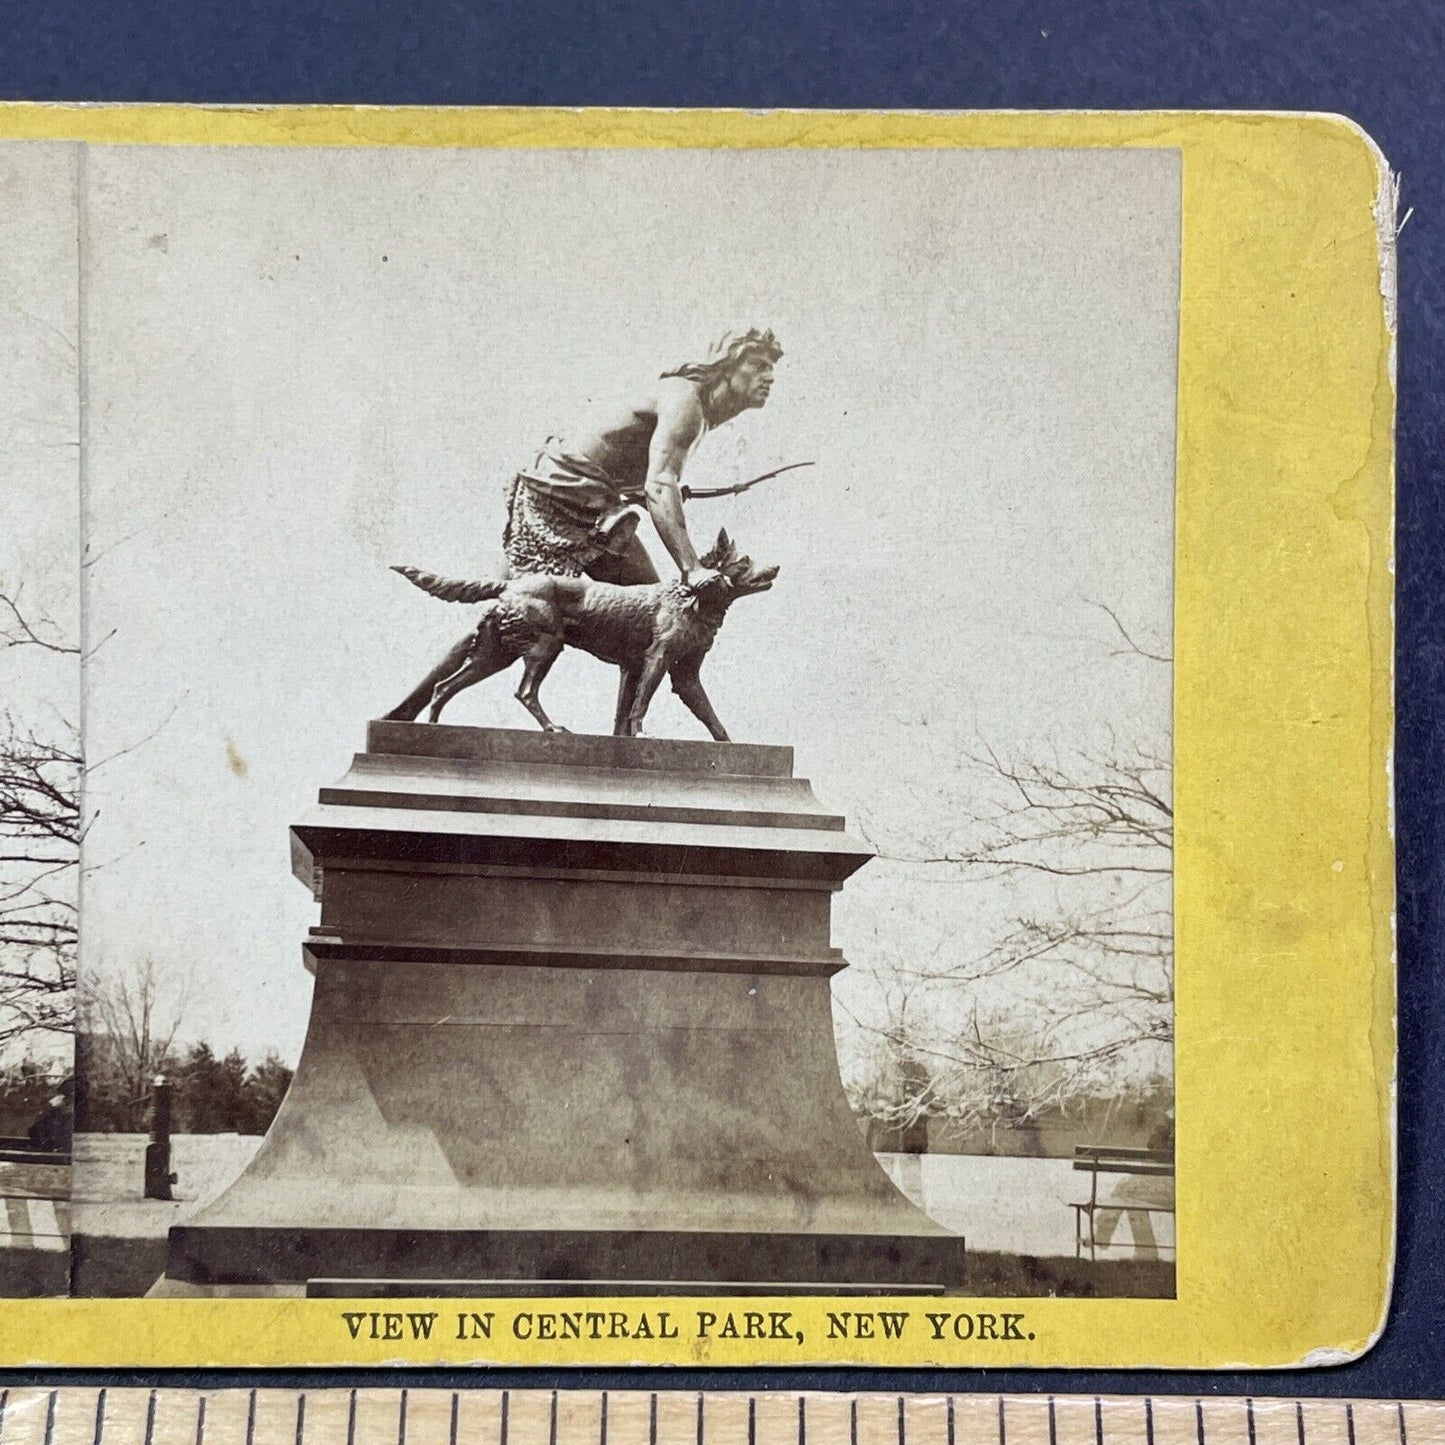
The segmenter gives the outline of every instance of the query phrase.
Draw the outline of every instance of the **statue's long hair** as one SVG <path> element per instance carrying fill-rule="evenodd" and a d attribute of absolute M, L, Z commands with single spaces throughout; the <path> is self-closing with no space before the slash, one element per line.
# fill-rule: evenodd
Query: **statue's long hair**
<path fill-rule="evenodd" d="M 706 389 L 725 377 L 747 356 L 762 355 L 772 362 L 779 360 L 783 353 L 771 329 L 764 330 L 750 329 L 728 331 L 712 345 L 707 361 L 685 364 L 662 373 L 663 377 L 678 377 L 702 384 Z"/>

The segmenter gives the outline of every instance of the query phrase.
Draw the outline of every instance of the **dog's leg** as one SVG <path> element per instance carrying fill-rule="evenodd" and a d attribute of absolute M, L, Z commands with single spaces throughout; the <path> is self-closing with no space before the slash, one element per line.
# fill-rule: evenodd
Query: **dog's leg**
<path fill-rule="evenodd" d="M 699 664 L 691 663 L 680 663 L 671 670 L 671 681 L 673 690 L 684 703 L 703 724 L 715 740 L 721 742 L 731 741 L 728 734 L 718 718 L 700 681 Z"/>
<path fill-rule="evenodd" d="M 521 653 L 504 643 L 499 633 L 495 609 L 483 616 L 472 636 L 468 655 L 454 672 L 437 683 L 432 696 L 429 721 L 435 723 L 446 705 L 458 692 L 503 670 L 518 658 Z"/>
<path fill-rule="evenodd" d="M 640 734 L 642 723 L 652 699 L 667 669 L 665 649 L 655 644 L 649 650 L 638 673 L 635 694 L 628 714 L 625 735 L 636 736 Z"/>
<path fill-rule="evenodd" d="M 515 695 L 546 732 L 566 731 L 551 721 L 539 701 L 540 686 L 563 649 L 564 643 L 561 634 L 552 634 L 536 640 L 524 655 L 524 673 Z"/>
<path fill-rule="evenodd" d="M 614 722 L 614 735 L 621 736 L 628 735 L 627 726 L 637 687 L 640 669 L 636 666 L 623 666 L 620 672 L 617 705 Z"/>
<path fill-rule="evenodd" d="M 500 661 L 488 666 L 489 661 L 474 656 L 468 658 L 460 668 L 449 677 L 438 683 L 433 694 L 428 719 L 429 723 L 436 723 L 447 703 L 459 692 L 500 670 L 507 663 Z"/>
<path fill-rule="evenodd" d="M 443 658 L 397 706 L 384 715 L 384 720 L 414 721 L 434 695 L 439 684 L 456 673 L 465 663 L 472 650 L 475 640 L 475 628 L 447 652 Z"/>

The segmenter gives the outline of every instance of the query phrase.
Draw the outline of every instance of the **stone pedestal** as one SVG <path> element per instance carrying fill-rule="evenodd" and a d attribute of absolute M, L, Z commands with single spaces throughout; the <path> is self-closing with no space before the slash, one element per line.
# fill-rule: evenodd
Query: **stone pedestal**
<path fill-rule="evenodd" d="M 897 1191 L 867 1149 L 838 1079 L 828 980 L 845 962 L 830 944 L 831 894 L 872 855 L 792 772 L 791 749 L 374 722 L 350 771 L 292 831 L 294 871 L 322 904 L 304 954 L 316 980 L 309 1032 L 293 1085 L 252 1165 L 213 1205 L 169 1235 L 165 1291 L 376 1293 L 449 1289 L 478 1294 L 554 1288 L 563 1293 L 753 1289 L 940 1289 L 962 1284 L 963 1242 L 928 1219 Z"/>

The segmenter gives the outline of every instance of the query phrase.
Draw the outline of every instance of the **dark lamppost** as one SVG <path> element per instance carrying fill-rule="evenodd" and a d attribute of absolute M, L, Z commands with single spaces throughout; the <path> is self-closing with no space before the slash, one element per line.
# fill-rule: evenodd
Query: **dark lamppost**
<path fill-rule="evenodd" d="M 172 1085 L 162 1073 L 154 1078 L 151 1094 L 151 1116 L 150 1137 L 146 1146 L 144 1194 L 146 1198 L 170 1201 L 173 1197 L 170 1186 L 178 1180 L 171 1167 Z"/>

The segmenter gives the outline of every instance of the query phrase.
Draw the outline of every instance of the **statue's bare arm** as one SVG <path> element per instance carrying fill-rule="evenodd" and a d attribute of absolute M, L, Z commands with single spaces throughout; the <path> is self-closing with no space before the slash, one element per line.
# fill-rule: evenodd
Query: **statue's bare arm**
<path fill-rule="evenodd" d="M 645 491 L 646 505 L 663 544 L 686 579 L 701 569 L 699 559 L 686 527 L 681 491 L 681 476 L 687 459 L 705 429 L 704 414 L 694 386 L 681 378 L 664 380 L 659 387 L 657 424 L 650 445 Z"/>

